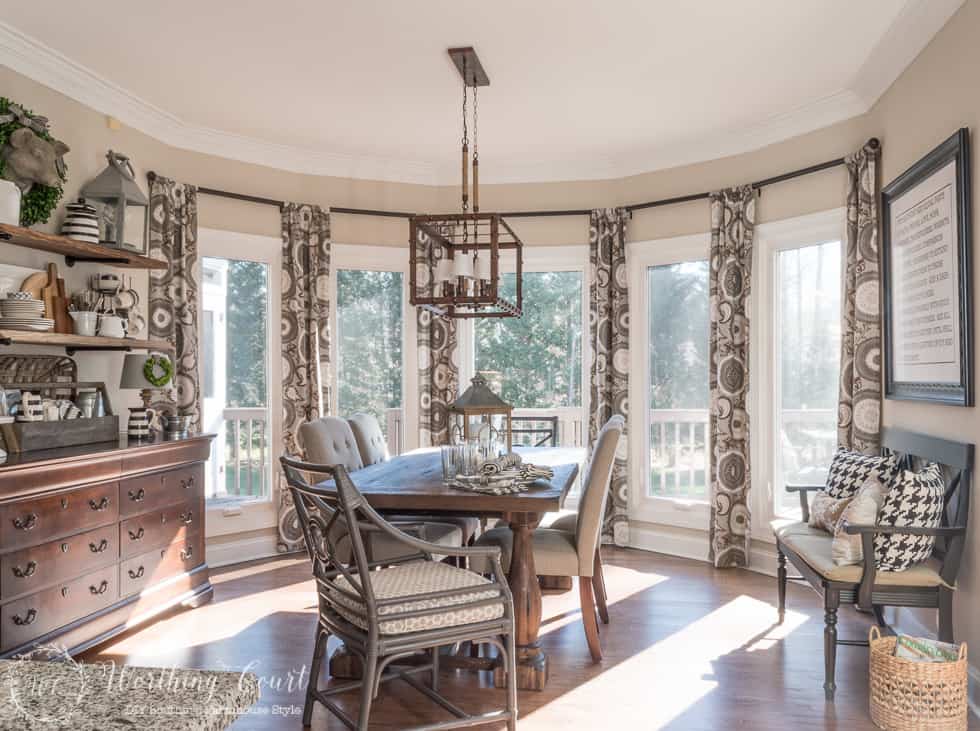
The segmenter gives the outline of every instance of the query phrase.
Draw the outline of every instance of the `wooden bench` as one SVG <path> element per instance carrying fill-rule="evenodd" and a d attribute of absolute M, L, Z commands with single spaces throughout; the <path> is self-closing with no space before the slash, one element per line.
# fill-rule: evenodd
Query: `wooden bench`
<path fill-rule="evenodd" d="M 883 606 L 938 609 L 939 640 L 953 642 L 953 593 L 964 545 L 968 517 L 974 446 L 893 428 L 885 428 L 882 434 L 882 454 L 899 454 L 901 469 L 914 469 L 926 462 L 939 462 L 947 479 L 941 527 L 935 529 L 911 527 L 883 527 L 851 524 L 843 527 L 847 533 L 861 536 L 864 557 L 861 565 L 835 566 L 831 554 L 832 537 L 825 532 L 809 527 L 809 492 L 820 490 L 823 486 L 787 486 L 787 491 L 799 493 L 802 521 L 772 521 L 777 538 L 778 568 L 777 574 L 779 622 L 784 621 L 787 577 L 786 559 L 802 574 L 793 580 L 806 580 L 824 599 L 825 617 L 824 643 L 826 699 L 833 700 L 835 689 L 836 645 L 867 645 L 866 641 L 837 639 L 837 612 L 841 604 L 857 604 L 862 610 L 873 612 L 879 625 L 884 627 Z M 935 535 L 936 543 L 930 560 L 901 572 L 878 572 L 875 565 L 873 544 L 875 534 Z"/>

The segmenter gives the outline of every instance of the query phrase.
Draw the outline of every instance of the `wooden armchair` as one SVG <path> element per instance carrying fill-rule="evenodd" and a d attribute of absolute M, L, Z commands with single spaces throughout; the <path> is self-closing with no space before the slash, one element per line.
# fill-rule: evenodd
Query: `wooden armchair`
<path fill-rule="evenodd" d="M 873 612 L 879 625 L 885 626 L 882 610 L 884 606 L 931 608 L 938 609 L 939 640 L 953 642 L 953 593 L 963 551 L 968 518 L 974 445 L 950 441 L 894 428 L 885 428 L 882 434 L 882 452 L 899 454 L 901 469 L 914 469 L 918 463 L 935 462 L 943 466 L 947 477 L 941 526 L 937 528 L 901 527 L 849 524 L 842 528 L 848 533 L 861 535 L 864 564 L 839 566 L 833 562 L 831 551 L 832 538 L 826 533 L 809 527 L 809 493 L 819 490 L 824 486 L 787 486 L 787 491 L 799 493 L 802 521 L 773 521 L 777 542 L 778 564 L 777 577 L 779 622 L 784 621 L 787 580 L 805 580 L 823 597 L 825 612 L 824 648 L 825 660 L 825 693 L 827 700 L 833 700 L 835 688 L 836 645 L 868 645 L 867 641 L 837 639 L 837 611 L 842 604 L 856 604 L 864 610 Z M 927 561 L 900 572 L 877 571 L 874 554 L 874 535 L 887 534 L 931 535 L 936 537 L 932 557 Z M 788 577 L 786 565 L 787 559 L 801 574 L 797 577 Z"/>

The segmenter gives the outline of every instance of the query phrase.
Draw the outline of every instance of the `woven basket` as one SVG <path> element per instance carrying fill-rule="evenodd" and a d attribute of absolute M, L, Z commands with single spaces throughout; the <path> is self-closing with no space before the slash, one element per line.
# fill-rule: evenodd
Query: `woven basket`
<path fill-rule="evenodd" d="M 968 707 L 967 645 L 962 643 L 958 661 L 939 663 L 910 661 L 893 655 L 897 637 L 882 637 L 877 626 L 873 626 L 869 633 L 870 659 L 870 708 L 872 720 L 878 727 L 889 731 L 934 730 L 950 731 L 967 728 Z"/>

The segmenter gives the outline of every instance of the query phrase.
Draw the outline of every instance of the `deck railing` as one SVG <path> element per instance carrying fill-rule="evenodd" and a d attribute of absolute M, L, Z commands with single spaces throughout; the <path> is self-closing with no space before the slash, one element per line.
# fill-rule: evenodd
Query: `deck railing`
<path fill-rule="evenodd" d="M 268 409 L 263 407 L 257 408 L 227 408 L 222 411 L 225 424 L 225 459 L 224 482 L 225 494 L 229 496 L 256 497 L 268 496 L 269 486 Z"/>

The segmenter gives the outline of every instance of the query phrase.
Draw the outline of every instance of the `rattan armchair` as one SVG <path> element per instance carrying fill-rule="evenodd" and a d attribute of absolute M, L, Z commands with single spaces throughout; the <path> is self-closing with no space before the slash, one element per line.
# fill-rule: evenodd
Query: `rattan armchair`
<path fill-rule="evenodd" d="M 402 679 L 458 718 L 424 726 L 428 729 L 448 729 L 506 722 L 509 730 L 516 729 L 517 709 L 516 664 L 512 598 L 500 562 L 499 547 L 452 547 L 430 543 L 401 532 L 377 513 L 357 490 L 343 465 L 311 465 L 286 456 L 280 458 L 297 511 L 316 579 L 319 609 L 314 652 L 303 717 L 304 725 L 310 725 L 314 704 L 320 702 L 349 728 L 367 730 L 372 704 L 383 681 Z M 503 710 L 477 715 L 471 715 L 438 693 L 439 647 L 465 642 L 495 645 L 507 670 L 507 705 Z M 343 640 L 348 650 L 363 659 L 362 680 L 318 688 L 318 680 L 330 633 Z M 406 555 L 382 561 L 369 561 L 363 534 L 378 532 L 406 546 Z M 493 566 L 491 579 L 433 559 L 433 554 L 485 559 Z M 331 700 L 332 696 L 360 687 L 360 712 L 356 722 Z M 391 663 L 424 653 L 424 664 L 394 668 Z M 333 480 L 331 484 L 313 484 L 310 474 Z M 414 676 L 429 673 L 428 686 Z M 338 546 L 346 538 L 350 549 Z"/>

